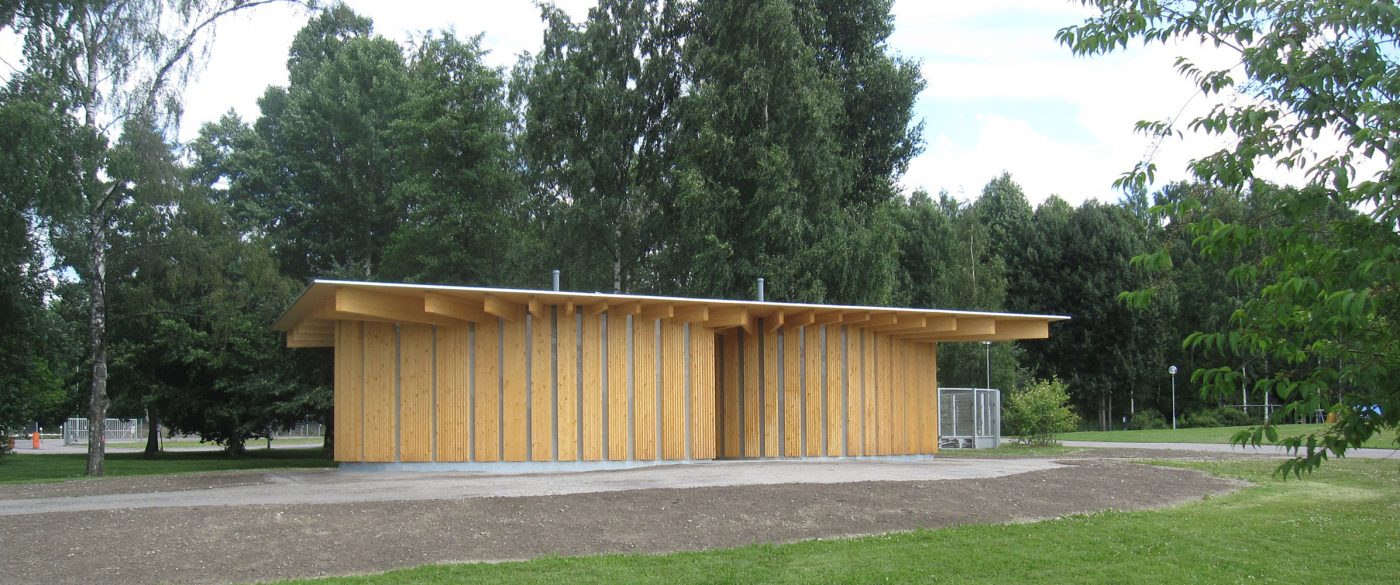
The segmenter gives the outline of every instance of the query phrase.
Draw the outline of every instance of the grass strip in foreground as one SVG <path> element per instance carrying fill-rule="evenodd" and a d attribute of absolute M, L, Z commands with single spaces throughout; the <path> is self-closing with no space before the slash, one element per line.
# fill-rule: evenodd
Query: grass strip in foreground
<path fill-rule="evenodd" d="M 990 458 L 994 459 L 1011 458 L 1025 458 L 1056 457 L 1085 450 L 1081 448 L 1058 446 L 1030 446 L 1022 445 L 1010 440 L 1006 440 L 998 447 L 990 449 L 940 449 L 936 457 L 943 458 Z"/>
<path fill-rule="evenodd" d="M 154 475 L 233 470 L 275 468 L 333 467 L 335 463 L 325 456 L 320 447 L 304 449 L 260 449 L 250 450 L 240 457 L 230 457 L 221 451 L 165 452 L 152 459 L 145 459 L 142 453 L 110 453 L 106 455 L 106 473 L 107 477 L 120 476 Z M 85 478 L 86 454 L 14 454 L 0 461 L 0 484 L 46 482 Z"/>
<path fill-rule="evenodd" d="M 1249 428 L 1248 426 L 1170 429 L 1114 431 L 1085 431 L 1056 434 L 1057 440 L 1082 441 L 1165 443 L 1206 443 L 1229 444 L 1232 436 L 1239 431 Z M 1327 426 L 1320 424 L 1282 424 L 1277 426 L 1280 438 L 1322 431 Z M 1374 436 L 1363 445 L 1367 448 L 1393 449 L 1397 447 L 1395 432 L 1383 432 Z"/>
<path fill-rule="evenodd" d="M 1258 483 L 1237 493 L 1158 511 L 1106 512 L 1028 524 L 978 525 L 860 538 L 663 555 L 604 555 L 494 564 L 433 565 L 375 575 L 287 582 L 283 584 L 346 585 L 477 583 L 547 584 L 572 583 L 1132 583 L 1391 583 L 1400 568 L 1400 462 L 1381 460 L 1331 461 L 1313 476 L 1286 481 L 1272 477 L 1277 460 L 1216 462 L 1164 462 Z"/>

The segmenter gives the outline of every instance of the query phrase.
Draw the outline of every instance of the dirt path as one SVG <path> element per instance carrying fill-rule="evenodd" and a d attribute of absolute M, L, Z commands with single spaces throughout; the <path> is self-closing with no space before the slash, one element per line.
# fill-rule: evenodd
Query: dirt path
<path fill-rule="evenodd" d="M 284 578 L 380 571 L 432 562 L 519 559 L 548 554 L 571 555 L 611 552 L 657 552 L 737 546 L 757 542 L 781 542 L 977 523 L 1016 521 L 1109 509 L 1132 509 L 1168 505 L 1237 489 L 1238 484 L 1191 471 L 1083 459 L 1034 471 L 977 479 L 808 483 L 643 489 L 550 495 L 404 501 L 360 501 L 351 503 L 176 507 L 36 513 L 0 517 L 0 579 L 7 583 L 237 583 Z"/>
<path fill-rule="evenodd" d="M 255 473 L 228 472 L 193 476 L 172 476 L 0 487 L 0 517 L 20 514 L 140 508 L 344 503 L 558 495 L 644 489 L 783 484 L 850 483 L 876 479 L 884 481 L 930 481 L 995 477 L 1058 467 L 1056 462 L 1039 458 L 989 461 L 949 458 L 928 460 L 744 461 L 713 461 L 606 471 L 497 475 L 457 472 L 428 473 L 342 472 L 331 470 L 284 470 Z"/>

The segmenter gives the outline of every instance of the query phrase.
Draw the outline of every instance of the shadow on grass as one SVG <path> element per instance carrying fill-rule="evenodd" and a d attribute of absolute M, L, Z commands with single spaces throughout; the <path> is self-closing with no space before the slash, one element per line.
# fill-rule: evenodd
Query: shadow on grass
<path fill-rule="evenodd" d="M 112 477 L 273 468 L 317 468 L 334 467 L 335 463 L 319 447 L 303 449 L 253 449 L 238 457 L 231 457 L 221 451 L 165 452 L 151 459 L 146 459 L 142 453 L 111 453 L 106 456 L 106 476 Z M 0 484 L 62 481 L 85 478 L 86 454 L 13 454 L 0 461 Z"/>

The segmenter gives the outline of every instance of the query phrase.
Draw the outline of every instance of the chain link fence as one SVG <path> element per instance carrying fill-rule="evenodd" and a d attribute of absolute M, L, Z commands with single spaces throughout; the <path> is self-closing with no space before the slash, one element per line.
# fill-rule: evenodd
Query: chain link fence
<path fill-rule="evenodd" d="M 106 422 L 105 434 L 107 443 L 145 441 L 149 435 L 150 430 L 148 422 L 144 419 L 118 419 L 108 418 Z M 303 421 L 288 429 L 280 430 L 273 433 L 273 439 L 302 438 L 320 438 L 325 436 L 325 427 L 321 422 Z M 89 420 L 81 417 L 68 418 L 64 425 L 62 434 L 65 445 L 87 445 L 89 434 Z M 199 440 L 197 436 L 176 436 L 177 439 Z"/>
<path fill-rule="evenodd" d="M 939 448 L 995 448 L 999 445 L 1001 432 L 1000 391 L 995 389 L 973 388 L 939 388 L 940 435 Z"/>

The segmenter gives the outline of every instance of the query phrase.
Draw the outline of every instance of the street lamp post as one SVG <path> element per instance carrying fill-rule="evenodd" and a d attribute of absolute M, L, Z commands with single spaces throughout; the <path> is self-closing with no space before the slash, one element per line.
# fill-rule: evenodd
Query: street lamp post
<path fill-rule="evenodd" d="M 991 388 L 990 379 L 990 351 L 991 341 L 982 341 L 986 354 L 986 384 L 985 388 L 989 389 Z"/>
<path fill-rule="evenodd" d="M 1176 395 L 1175 376 L 1178 370 L 1177 366 L 1174 365 L 1170 366 L 1168 371 L 1172 378 L 1172 428 L 1177 430 L 1177 416 Z"/>

